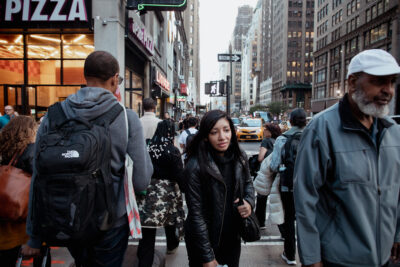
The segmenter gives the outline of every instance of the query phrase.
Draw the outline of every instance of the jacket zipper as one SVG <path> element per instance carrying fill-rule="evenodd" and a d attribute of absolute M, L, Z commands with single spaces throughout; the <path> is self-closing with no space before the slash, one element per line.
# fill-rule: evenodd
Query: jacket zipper
<path fill-rule="evenodd" d="M 379 167 L 380 169 L 379 160 L 379 156 L 380 152 L 379 150 L 380 144 L 386 131 L 385 127 L 382 131 L 382 132 L 376 145 L 377 157 L 377 166 L 376 170 L 377 174 L 376 173 L 377 179 L 377 191 L 378 195 L 377 212 L 377 243 L 378 261 L 380 265 L 382 265 L 381 252 L 381 229 L 380 225 L 381 219 L 381 207 L 380 209 L 381 203 L 381 191 L 379 177 Z"/>

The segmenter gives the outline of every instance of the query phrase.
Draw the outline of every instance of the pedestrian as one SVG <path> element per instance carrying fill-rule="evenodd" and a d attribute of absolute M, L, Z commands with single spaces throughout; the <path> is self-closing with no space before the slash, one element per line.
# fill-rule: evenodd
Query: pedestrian
<path fill-rule="evenodd" d="M 258 160 L 260 163 L 268 156 L 272 153 L 274 144 L 276 139 L 281 135 L 281 131 L 279 126 L 275 124 L 271 123 L 266 123 L 264 126 L 264 138 L 261 143 L 259 152 L 258 156 Z M 265 229 L 266 205 L 268 196 L 257 194 L 257 197 L 255 213 L 260 225 L 260 229 Z"/>
<path fill-rule="evenodd" d="M 34 152 L 34 144 L 36 136 L 37 125 L 31 117 L 27 116 L 18 116 L 11 120 L 3 129 L 0 133 L 0 161 L 1 165 L 7 165 L 15 155 L 17 155 L 14 166 L 32 175 Z M 26 233 L 26 220 L 21 221 L 0 221 L 0 258 L 1 266 L 6 267 L 14 267 L 16 263 L 21 246 L 27 242 L 29 237 Z M 35 258 L 33 265 L 36 266 L 41 266 L 41 258 Z M 50 259 L 49 257 L 46 267 L 50 265 Z"/>
<path fill-rule="evenodd" d="M 11 105 L 7 105 L 6 107 L 5 105 L 5 113 L 4 115 L 0 117 L 0 129 L 1 129 L 12 119 L 17 116 L 17 114 L 14 109 Z"/>
<path fill-rule="evenodd" d="M 302 264 L 306 266 L 388 266 L 390 258 L 397 262 L 400 257 L 400 200 L 400 145 L 400 126 L 386 116 L 389 110 L 389 104 L 394 94 L 397 76 L 400 72 L 400 68 L 393 56 L 381 49 L 364 50 L 352 58 L 348 67 L 347 79 L 348 91 L 339 102 L 312 119 L 304 132 L 299 148 L 295 169 L 296 175 L 294 189 L 298 235 L 299 254 Z"/>
<path fill-rule="evenodd" d="M 170 116 L 169 112 L 165 112 L 164 115 L 164 120 L 171 120 L 171 116 Z"/>
<path fill-rule="evenodd" d="M 133 184 L 136 191 L 143 191 L 149 185 L 153 170 L 150 157 L 146 148 L 143 135 L 143 129 L 137 114 L 131 110 L 126 110 L 126 117 L 121 108 L 119 113 L 114 112 L 120 105 L 113 94 L 122 82 L 118 61 L 109 53 L 104 51 L 94 51 L 86 58 L 84 66 L 84 75 L 87 86 L 82 88 L 76 93 L 71 95 L 64 101 L 50 108 L 41 124 L 37 134 L 36 145 L 40 144 L 45 145 L 44 141 L 50 135 L 49 129 L 55 130 L 54 125 L 61 127 L 64 123 L 60 123 L 54 116 L 56 110 L 51 108 L 60 107 L 58 115 L 64 114 L 69 124 L 82 121 L 79 128 L 73 130 L 78 131 L 90 121 L 96 122 L 101 118 L 105 126 L 109 125 L 106 136 L 102 127 L 89 127 L 90 134 L 84 134 L 85 138 L 96 135 L 104 134 L 104 142 L 100 146 L 84 144 L 78 146 L 86 146 L 90 150 L 99 149 L 99 155 L 103 154 L 105 162 L 101 166 L 101 174 L 97 171 L 93 172 L 91 177 L 96 181 L 95 187 L 105 191 L 106 198 L 99 190 L 99 198 L 96 197 L 94 209 L 106 200 L 107 207 L 115 203 L 111 212 L 108 208 L 104 216 L 113 216 L 106 220 L 99 220 L 100 225 L 88 226 L 87 231 L 97 233 L 99 228 L 105 228 L 95 240 L 75 240 L 71 243 L 66 244 L 77 266 L 121 266 L 128 243 L 129 230 L 128 219 L 125 203 L 124 184 L 124 170 L 125 154 L 129 155 L 135 163 L 133 170 Z M 62 161 L 58 161 L 58 157 L 42 154 L 46 146 L 36 149 L 35 155 L 36 163 L 33 173 L 30 197 L 30 205 L 27 223 L 27 232 L 30 237 L 28 244 L 22 251 L 23 255 L 30 256 L 37 253 L 42 240 L 50 233 L 43 230 L 43 227 L 50 227 L 50 221 L 43 221 L 43 217 L 34 215 L 48 212 L 48 207 L 44 207 L 39 204 L 42 199 L 34 196 L 40 193 L 40 197 L 52 193 L 36 186 L 36 179 L 40 182 L 45 171 L 50 172 L 50 177 L 58 177 L 59 173 L 71 179 L 80 178 L 70 174 L 64 175 L 62 170 L 79 171 L 83 175 L 91 165 L 80 165 L 88 151 L 81 151 L 77 145 L 73 145 L 59 156 Z M 69 199 L 64 198 L 62 192 L 67 192 L 72 188 L 77 190 L 81 187 L 74 188 L 72 183 L 67 180 L 68 186 L 64 185 L 64 191 L 57 191 L 56 203 L 48 203 L 60 208 L 68 204 Z M 57 232 L 57 236 L 52 238 L 68 238 L 68 232 Z M 82 209 L 76 216 L 84 216 L 84 213 L 93 211 Z M 82 208 L 71 203 L 70 213 L 75 212 L 75 208 Z M 101 187 L 104 181 L 111 181 L 110 187 Z M 53 141 L 52 146 L 64 144 L 68 141 L 61 140 L 58 144 Z M 74 220 L 63 227 L 73 224 L 74 227 L 79 227 Z M 106 120 L 111 113 L 115 113 L 111 121 Z M 65 218 L 59 218 L 59 224 L 64 223 Z M 79 194 L 82 199 L 91 195 Z M 58 218 L 60 214 L 54 214 L 54 219 Z M 42 157 L 47 158 L 46 162 L 41 161 Z M 67 220 L 69 214 L 63 214 Z M 50 216 L 46 216 L 47 220 L 51 220 Z M 54 187 L 58 184 L 48 184 Z M 112 198 L 115 202 L 109 203 Z M 68 134 L 62 138 L 68 138 Z M 70 193 L 76 195 L 76 191 Z M 92 217 L 87 220 L 95 219 Z"/>
<path fill-rule="evenodd" d="M 139 242 L 137 253 L 139 261 L 139 266 L 147 267 L 153 265 L 156 232 L 157 228 L 164 227 L 166 236 L 167 246 L 167 254 L 171 254 L 175 253 L 179 246 L 180 238 L 183 238 L 183 229 L 184 215 L 182 195 L 182 184 L 183 166 L 179 149 L 174 146 L 175 129 L 173 123 L 169 119 L 159 122 L 155 133 L 148 146 L 149 153 L 154 167 L 154 172 L 145 196 L 138 196 L 138 202 L 142 228 L 143 237 Z M 177 228 L 179 236 L 175 233 Z"/>
<path fill-rule="evenodd" d="M 184 130 L 182 132 L 179 137 L 179 140 L 178 140 L 180 147 L 184 150 L 186 149 L 188 141 L 191 141 L 193 137 L 198 131 L 196 128 L 197 124 L 197 121 L 195 117 L 189 117 L 187 120 L 187 128 Z"/>
<path fill-rule="evenodd" d="M 306 114 L 304 110 L 300 108 L 295 108 L 290 114 L 290 122 L 292 126 L 290 129 L 276 139 L 271 157 L 270 169 L 275 173 L 279 172 L 280 178 L 280 193 L 284 211 L 284 222 L 279 228 L 284 239 L 284 251 L 281 255 L 281 258 L 289 265 L 297 265 L 295 257 L 296 253 L 295 226 L 295 209 L 293 195 L 294 164 L 297 157 L 296 154 L 297 147 L 303 130 L 306 125 Z"/>
<path fill-rule="evenodd" d="M 246 154 L 240 149 L 236 137 L 233 123 L 225 112 L 218 110 L 213 110 L 206 113 L 201 120 L 199 131 L 187 148 L 187 161 L 184 174 L 186 185 L 185 195 L 188 209 L 188 213 L 185 223 L 185 238 L 190 267 L 199 266 L 206 267 L 226 264 L 230 267 L 239 266 L 241 243 L 239 232 L 239 224 L 241 219 L 249 216 L 254 208 L 254 190 L 249 171 Z M 239 189 L 242 185 L 243 189 L 243 205 L 237 206 L 239 199 Z"/>
<path fill-rule="evenodd" d="M 151 139 L 156 131 L 157 125 L 161 120 L 160 119 L 156 117 L 155 111 L 156 109 L 156 105 L 155 101 L 151 98 L 144 98 L 143 103 L 144 114 L 140 119 L 140 120 L 142 124 L 144 133 L 144 137 L 147 145 Z"/>

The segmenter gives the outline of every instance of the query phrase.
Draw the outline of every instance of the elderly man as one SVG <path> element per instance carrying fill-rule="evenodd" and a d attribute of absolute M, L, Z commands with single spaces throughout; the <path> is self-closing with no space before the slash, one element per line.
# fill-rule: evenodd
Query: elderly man
<path fill-rule="evenodd" d="M 400 73 L 400 67 L 394 58 L 382 49 L 365 50 L 355 56 L 350 62 L 347 75 L 348 83 L 348 93 L 335 105 L 313 118 L 303 133 L 296 158 L 294 193 L 298 235 L 298 243 L 301 262 L 305 266 L 387 266 L 390 258 L 396 262 L 400 257 L 400 207 L 399 203 L 400 189 L 400 126 L 386 116 L 389 110 L 389 103 L 393 97 L 397 74 Z"/>

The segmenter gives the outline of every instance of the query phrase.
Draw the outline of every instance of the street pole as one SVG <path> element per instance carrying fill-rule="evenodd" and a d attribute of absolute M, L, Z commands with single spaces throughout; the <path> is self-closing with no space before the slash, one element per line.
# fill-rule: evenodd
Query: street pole
<path fill-rule="evenodd" d="M 227 96 L 227 103 L 226 105 L 227 109 L 227 113 L 230 117 L 230 93 L 232 89 L 232 44 L 230 44 L 229 47 L 230 65 L 230 81 L 229 86 L 227 83 L 227 88 L 226 92 Z M 228 81 L 227 82 L 228 84 Z"/>

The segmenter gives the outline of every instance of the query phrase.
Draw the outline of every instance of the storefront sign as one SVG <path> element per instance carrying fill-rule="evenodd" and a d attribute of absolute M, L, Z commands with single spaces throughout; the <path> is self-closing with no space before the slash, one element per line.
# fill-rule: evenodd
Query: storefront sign
<path fill-rule="evenodd" d="M 147 10 L 155 10 L 162 11 L 160 10 L 180 11 L 184 11 L 186 8 L 187 4 L 187 0 L 128 0 L 127 3 L 127 9 L 140 10 L 146 9 Z"/>
<path fill-rule="evenodd" d="M 86 27 L 91 25 L 91 11 L 92 9 L 91 0 L 54 0 L 50 1 L 44 0 L 6 0 L 0 4 L 0 28 L 20 27 L 29 28 L 58 27 L 62 26 L 71 27 Z"/>
<path fill-rule="evenodd" d="M 160 71 L 156 69 L 156 74 L 155 79 L 156 84 L 157 84 L 165 90 L 168 91 L 170 91 L 170 84 L 168 80 Z"/>
<path fill-rule="evenodd" d="M 182 83 L 181 85 L 180 92 L 182 95 L 187 95 L 187 85 Z"/>
<path fill-rule="evenodd" d="M 128 31 L 128 35 L 131 39 L 133 37 L 140 41 L 141 43 L 152 56 L 154 53 L 154 42 L 151 34 L 147 31 L 145 26 L 141 21 L 139 17 L 131 11 L 129 13 Z"/>

